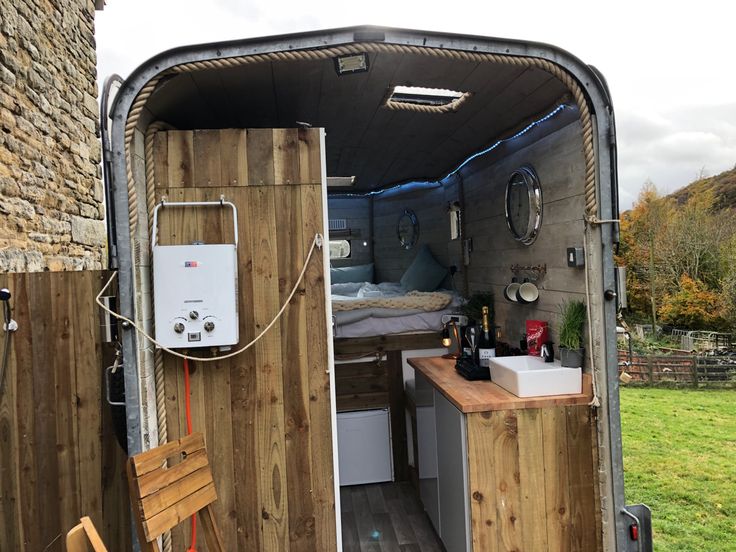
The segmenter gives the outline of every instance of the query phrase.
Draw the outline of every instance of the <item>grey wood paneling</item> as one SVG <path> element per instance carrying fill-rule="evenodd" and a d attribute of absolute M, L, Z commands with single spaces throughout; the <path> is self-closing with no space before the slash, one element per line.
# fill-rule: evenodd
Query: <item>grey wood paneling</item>
<path fill-rule="evenodd" d="M 332 267 L 353 266 L 372 262 L 371 242 L 372 238 L 371 233 L 370 204 L 372 200 L 369 198 L 358 197 L 354 198 L 329 198 L 328 203 L 328 219 L 347 219 L 348 228 L 354 233 L 355 237 L 351 238 L 351 256 L 347 259 L 335 259 L 331 261 Z"/>
<path fill-rule="evenodd" d="M 451 257 L 448 250 L 449 236 L 449 226 L 447 212 L 446 190 L 441 187 L 433 189 L 374 199 L 374 261 L 376 265 L 376 281 L 399 281 L 402 275 L 411 263 L 420 247 L 426 243 L 438 261 L 446 267 L 457 262 Z M 402 249 L 397 236 L 397 224 L 400 216 L 407 207 L 416 213 L 420 227 L 418 243 L 412 250 Z M 443 285 L 449 285 L 448 281 Z"/>
<path fill-rule="evenodd" d="M 468 269 L 469 291 L 489 290 L 493 292 L 497 325 L 501 326 L 502 339 L 516 345 L 524 331 L 526 319 L 549 320 L 553 340 L 557 342 L 557 320 L 560 302 L 571 297 L 585 299 L 584 271 L 566 266 L 566 247 L 582 246 L 584 226 L 584 166 L 581 130 L 578 122 L 574 122 L 517 151 L 483 165 L 478 165 L 474 173 L 464 179 L 465 219 L 467 236 L 473 239 L 474 249 Z M 538 174 L 542 186 L 544 203 L 542 228 L 538 238 L 530 247 L 515 242 L 507 228 L 504 215 L 504 195 L 506 183 L 512 171 L 523 164 L 530 164 Z M 510 267 L 514 264 L 527 265 L 546 264 L 548 271 L 538 282 L 541 298 L 533 305 L 523 305 L 507 302 L 503 297 L 503 287 L 512 280 Z"/>

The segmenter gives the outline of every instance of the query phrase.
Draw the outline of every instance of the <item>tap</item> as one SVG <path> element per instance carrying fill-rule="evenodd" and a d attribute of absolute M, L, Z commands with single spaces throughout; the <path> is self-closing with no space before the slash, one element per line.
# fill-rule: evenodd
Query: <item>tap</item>
<path fill-rule="evenodd" d="M 545 362 L 550 363 L 554 361 L 554 356 L 553 341 L 546 341 L 542 346 L 540 352 L 541 356 L 543 357 Z"/>

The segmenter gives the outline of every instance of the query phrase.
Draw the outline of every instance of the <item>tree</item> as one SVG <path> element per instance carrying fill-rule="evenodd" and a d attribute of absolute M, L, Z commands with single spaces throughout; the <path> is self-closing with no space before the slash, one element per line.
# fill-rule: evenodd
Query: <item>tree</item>
<path fill-rule="evenodd" d="M 632 305 L 637 310 L 649 313 L 653 328 L 657 323 L 657 300 L 661 277 L 661 261 L 660 257 L 662 229 L 667 223 L 673 210 L 672 203 L 661 197 L 651 180 L 647 179 L 632 209 L 623 216 L 621 222 L 621 231 L 622 239 L 619 256 L 628 267 L 629 280 L 627 284 L 632 292 Z"/>
<path fill-rule="evenodd" d="M 679 287 L 682 275 L 687 275 L 694 280 L 703 282 L 712 288 L 717 288 L 723 267 L 721 262 L 722 246 L 734 234 L 732 216 L 725 212 L 718 212 L 714 207 L 716 201 L 712 192 L 704 192 L 691 196 L 685 204 L 669 213 L 667 224 L 662 227 L 659 245 L 663 272 L 668 280 L 669 287 Z"/>
<path fill-rule="evenodd" d="M 680 280 L 679 289 L 673 293 L 664 296 L 660 310 L 661 320 L 666 323 L 690 329 L 722 329 L 725 325 L 723 304 L 718 293 L 708 289 L 705 284 L 684 274 Z"/>

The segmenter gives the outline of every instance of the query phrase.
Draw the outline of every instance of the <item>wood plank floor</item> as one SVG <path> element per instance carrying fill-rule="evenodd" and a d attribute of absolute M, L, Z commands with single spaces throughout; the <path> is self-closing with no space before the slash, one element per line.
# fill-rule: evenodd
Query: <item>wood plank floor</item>
<path fill-rule="evenodd" d="M 342 516 L 343 552 L 444 552 L 444 548 L 438 538 L 411 484 L 407 482 L 349 486 L 341 487 L 340 495 Z"/>

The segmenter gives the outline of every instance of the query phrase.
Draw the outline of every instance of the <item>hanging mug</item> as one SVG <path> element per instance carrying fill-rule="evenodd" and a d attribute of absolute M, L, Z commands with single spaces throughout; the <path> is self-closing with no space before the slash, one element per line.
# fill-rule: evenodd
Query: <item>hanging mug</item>
<path fill-rule="evenodd" d="M 533 283 L 529 281 L 524 281 L 518 288 L 516 292 L 516 297 L 518 302 L 524 304 L 532 303 L 538 300 L 539 294 L 539 290 L 537 286 Z"/>
<path fill-rule="evenodd" d="M 504 289 L 504 297 L 509 301 L 514 302 L 518 302 L 517 296 L 517 292 L 520 286 L 521 285 L 517 282 L 517 278 L 512 278 L 512 283 L 508 284 Z"/>

